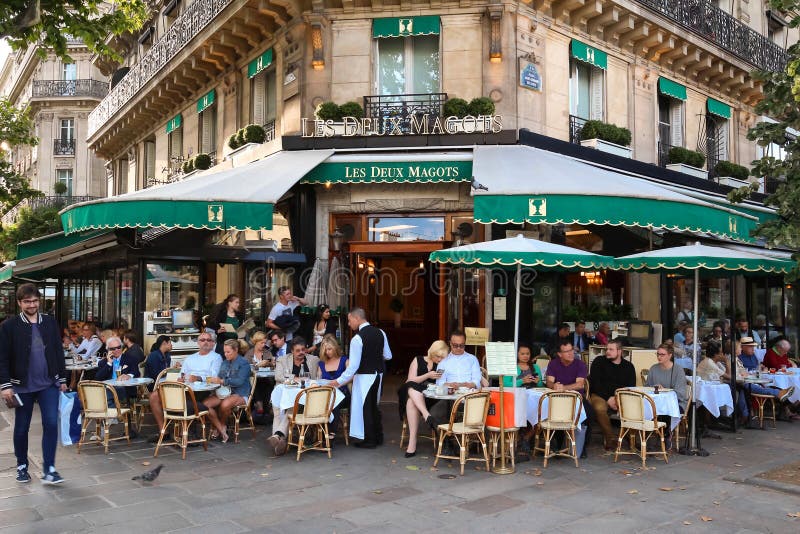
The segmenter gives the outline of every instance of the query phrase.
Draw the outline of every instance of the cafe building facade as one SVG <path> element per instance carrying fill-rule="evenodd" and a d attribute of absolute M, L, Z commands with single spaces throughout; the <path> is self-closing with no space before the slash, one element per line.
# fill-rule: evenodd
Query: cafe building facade
<path fill-rule="evenodd" d="M 124 274 L 135 265 L 132 322 L 146 334 L 146 314 L 192 306 L 200 314 L 231 291 L 243 295 L 246 312 L 262 320 L 284 282 L 303 295 L 314 264 L 345 266 L 346 307 L 361 306 L 388 332 L 403 362 L 454 327 L 488 327 L 494 340 L 511 339 L 514 286 L 502 271 L 439 268 L 426 260 L 433 249 L 520 234 L 615 256 L 697 240 L 734 246 L 759 247 L 749 234 L 759 221 L 774 215 L 762 206 L 763 193 L 736 207 L 724 200 L 734 181 L 714 173 L 719 160 L 747 164 L 762 153 L 745 135 L 760 118 L 752 109 L 762 93 L 750 70 L 783 68 L 783 41 L 793 32 L 753 5 L 733 15 L 702 1 L 688 2 L 710 16 L 701 19 L 734 27 L 748 48 L 658 2 L 485 2 L 400 5 L 374 4 L 368 12 L 351 4 L 199 0 L 165 3 L 140 36 L 117 40 L 124 63 L 97 62 L 117 81 L 89 119 L 88 143 L 111 168 L 115 196 L 67 208 L 62 215 L 66 237 L 96 232 L 113 233 L 127 260 L 104 275 L 107 304 L 96 314 L 123 319 Z M 559 321 L 648 319 L 672 330 L 691 290 L 691 281 L 676 276 L 608 272 L 527 273 L 520 328 L 523 338 L 543 342 Z M 701 316 L 706 329 L 716 319 L 744 315 L 756 326 L 796 338 L 795 290 L 781 279 L 737 277 L 701 281 Z M 88 262 L 112 265 L 101 255 L 84 254 L 43 270 L 47 278 L 56 273 L 62 302 L 80 273 L 98 279 Z M 628 149 L 581 138 L 585 121 L 613 123 L 632 133 Z M 700 149 L 708 162 L 701 170 L 670 165 L 671 147 Z M 231 149 L 228 138 L 249 123 L 263 126 L 265 141 Z M 327 101 L 360 104 L 360 111 L 333 118 L 315 115 Z M 199 153 L 210 154 L 212 167 L 186 176 L 182 162 Z M 471 109 L 452 114 L 447 100 L 480 98 Z M 86 318 L 90 305 L 83 303 L 71 315 Z M 196 295 L 184 287 L 189 279 L 203 288 Z"/>

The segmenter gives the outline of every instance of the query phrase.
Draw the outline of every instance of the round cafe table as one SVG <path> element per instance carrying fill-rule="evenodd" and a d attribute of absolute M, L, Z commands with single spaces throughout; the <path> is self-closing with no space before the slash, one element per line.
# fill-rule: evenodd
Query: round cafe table
<path fill-rule="evenodd" d="M 796 402 L 800 401 L 800 374 L 790 373 L 776 373 L 774 375 L 773 373 L 762 375 L 771 379 L 774 386 L 781 389 L 785 389 L 794 386 L 794 391 L 789 398 L 789 402 Z"/>
<path fill-rule="evenodd" d="M 460 393 L 456 392 L 452 394 L 444 394 L 442 395 L 436 394 L 436 391 L 432 389 L 423 390 L 423 396 L 430 399 L 439 400 L 455 401 L 459 397 L 472 391 Z"/>
<path fill-rule="evenodd" d="M 704 381 L 698 377 L 696 384 L 696 390 L 694 394 L 694 399 L 698 406 L 703 406 L 710 412 L 713 417 L 718 418 L 723 411 L 725 415 L 733 414 L 733 399 L 730 386 L 726 383 Z"/>
<path fill-rule="evenodd" d="M 115 380 L 111 379 L 103 381 L 103 383 L 116 387 L 134 387 L 142 385 L 147 385 L 152 383 L 155 381 L 151 378 L 143 377 L 137 378 L 131 378 L 127 380 Z"/>
<path fill-rule="evenodd" d="M 670 416 L 670 430 L 673 430 L 680 422 L 682 415 L 676 393 L 670 389 L 660 388 L 660 392 L 656 395 L 653 387 L 633 387 L 628 389 L 644 393 L 653 399 L 656 409 L 656 416 Z M 653 417 L 651 406 L 645 402 L 645 417 L 649 419 Z"/>

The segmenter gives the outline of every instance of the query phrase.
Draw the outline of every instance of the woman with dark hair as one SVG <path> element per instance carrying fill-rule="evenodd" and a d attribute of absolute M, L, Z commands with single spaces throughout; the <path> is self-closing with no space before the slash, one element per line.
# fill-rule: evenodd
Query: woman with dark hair
<path fill-rule="evenodd" d="M 312 327 L 312 347 L 308 348 L 308 352 L 316 352 L 325 335 L 330 334 L 335 334 L 337 327 L 337 321 L 331 320 L 331 314 L 330 307 L 325 304 L 320 304 L 316 310 Z"/>
<path fill-rule="evenodd" d="M 234 331 L 239 328 L 245 321 L 245 316 L 240 310 L 240 300 L 238 296 L 234 294 L 229 294 L 224 301 L 215 306 L 208 318 L 207 326 L 213 329 L 217 334 L 216 353 L 222 355 L 224 342 L 229 339 L 234 340 L 238 339 L 238 334 Z M 228 332 L 223 325 L 227 323 L 233 327 L 234 332 Z"/>
<path fill-rule="evenodd" d="M 673 357 L 673 349 L 671 345 L 665 343 L 658 346 L 656 351 L 657 363 L 650 368 L 646 383 L 646 386 L 654 386 L 657 384 L 662 387 L 674 390 L 677 396 L 681 410 L 684 410 L 688 401 L 688 397 L 686 376 L 683 368 L 675 364 Z"/>
<path fill-rule="evenodd" d="M 144 376 L 151 379 L 156 380 L 160 372 L 167 368 L 171 367 L 171 356 L 170 352 L 172 348 L 172 342 L 170 337 L 166 335 L 159 335 L 155 342 L 151 347 L 151 351 L 145 362 L 145 371 Z M 152 390 L 152 385 L 147 387 Z"/>

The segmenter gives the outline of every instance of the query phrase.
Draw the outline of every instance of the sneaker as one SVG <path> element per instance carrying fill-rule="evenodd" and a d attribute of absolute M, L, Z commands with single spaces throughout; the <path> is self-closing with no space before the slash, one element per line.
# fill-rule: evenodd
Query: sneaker
<path fill-rule="evenodd" d="M 780 402 L 781 401 L 782 402 L 788 399 L 794 392 L 794 386 L 784 389 L 780 390 L 777 395 Z"/>
<path fill-rule="evenodd" d="M 279 437 L 279 440 L 274 450 L 274 451 L 277 456 L 281 456 L 285 454 L 287 450 L 288 446 L 288 440 L 284 437 Z"/>
<path fill-rule="evenodd" d="M 54 485 L 61 484 L 64 480 L 57 471 L 51 470 L 50 472 L 42 477 L 42 483 L 48 485 Z"/>
<path fill-rule="evenodd" d="M 28 472 L 27 465 L 22 465 L 17 467 L 17 472 L 16 481 L 19 483 L 27 483 L 31 481 L 31 477 Z"/>

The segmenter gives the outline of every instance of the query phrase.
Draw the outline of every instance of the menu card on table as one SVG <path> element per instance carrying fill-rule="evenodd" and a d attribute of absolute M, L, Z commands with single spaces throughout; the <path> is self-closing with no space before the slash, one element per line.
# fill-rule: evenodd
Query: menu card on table
<path fill-rule="evenodd" d="M 517 357 L 514 342 L 485 342 L 487 372 L 491 376 L 517 376 L 517 369 L 516 365 Z"/>

